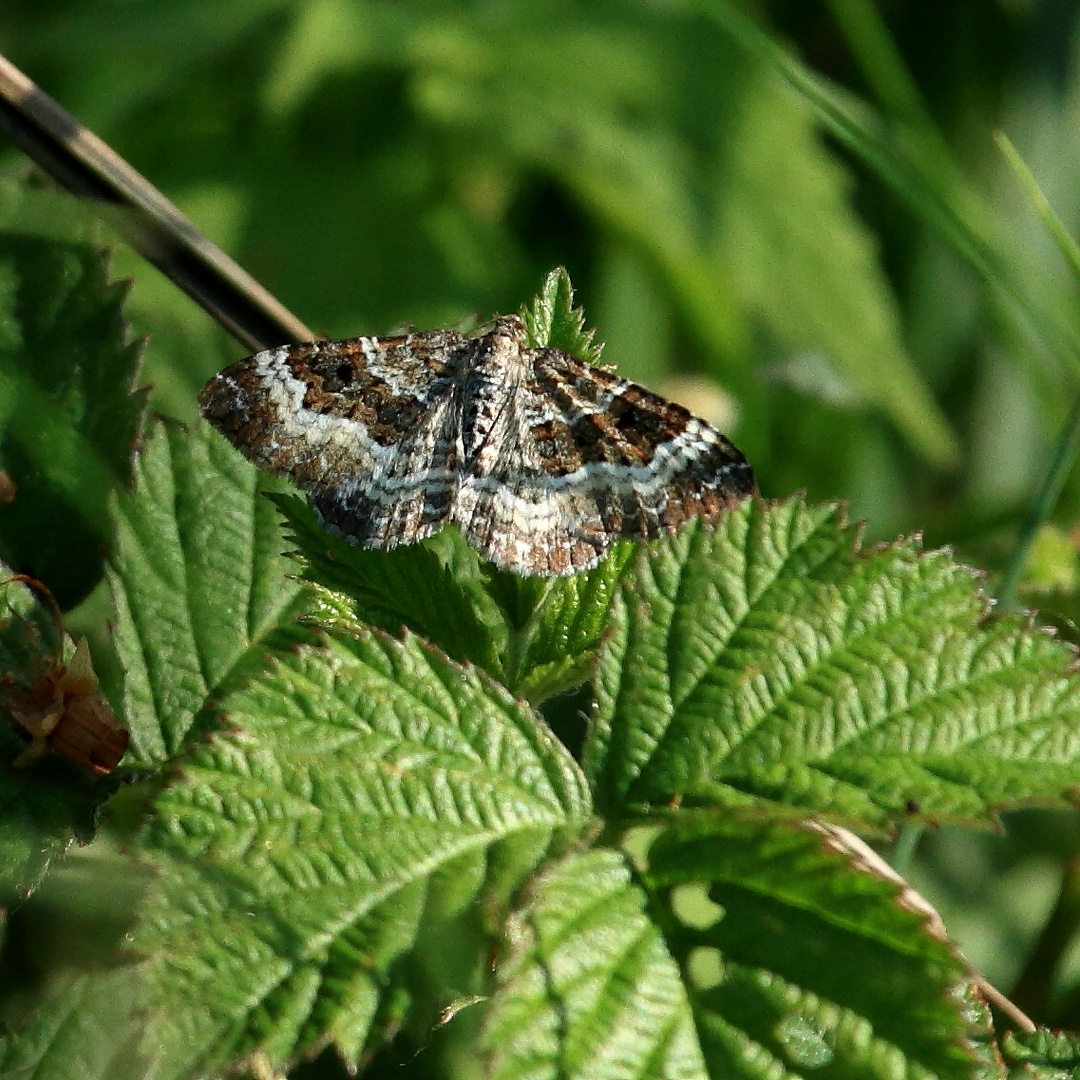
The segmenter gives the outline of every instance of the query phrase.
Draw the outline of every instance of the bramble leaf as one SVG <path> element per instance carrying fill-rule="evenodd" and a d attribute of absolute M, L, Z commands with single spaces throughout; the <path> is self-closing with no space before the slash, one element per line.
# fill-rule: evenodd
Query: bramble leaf
<path fill-rule="evenodd" d="M 522 308 L 521 314 L 526 326 L 528 344 L 532 347 L 558 348 L 592 364 L 599 363 L 602 347 L 594 342 L 594 329 L 585 330 L 583 308 L 573 306 L 574 291 L 567 271 L 562 267 L 558 267 L 547 274 L 540 291 L 531 303 Z"/>
<path fill-rule="evenodd" d="M 951 947 L 927 931 L 923 914 L 906 910 L 898 900 L 899 886 L 852 867 L 846 856 L 828 848 L 818 833 L 785 822 L 735 814 L 702 814 L 667 829 L 650 849 L 643 883 L 673 956 L 688 975 L 688 989 L 710 1076 L 747 1075 L 766 1061 L 797 1074 L 836 1065 L 849 1075 L 891 1077 L 901 1072 L 968 1078 L 979 1050 L 971 1043 L 985 1034 L 984 1018 L 974 1026 L 962 994 L 969 973 Z"/>
<path fill-rule="evenodd" d="M 598 566 L 586 573 L 550 581 L 522 625 L 512 627 L 506 667 L 508 684 L 515 692 L 535 703 L 582 684 L 590 675 L 595 664 L 601 639 L 609 624 L 609 608 L 618 582 L 634 554 L 634 544 L 625 542 L 614 546 Z"/>
<path fill-rule="evenodd" d="M 1001 1050 L 1005 1061 L 1014 1071 L 1010 1074 L 1030 1080 L 1057 1080 L 1062 1077 L 1075 1075 L 1080 1066 L 1080 1036 L 1068 1031 L 1052 1031 L 1046 1028 L 1041 1028 L 1034 1032 L 1008 1032 L 1002 1041 Z"/>
<path fill-rule="evenodd" d="M 600 1080 L 620 1075 L 620 1062 L 649 1062 L 649 1075 L 692 1078 L 708 1076 L 693 1027 L 693 1020 L 683 979 L 647 909 L 647 897 L 634 882 L 621 854 L 599 849 L 571 857 L 535 881 L 528 906 L 514 915 L 507 937 L 513 950 L 499 965 L 499 987 L 492 1000 L 483 1047 L 492 1056 L 491 1075 L 495 1080 L 507 1080 L 528 1075 L 540 1080 L 592 1076 Z"/>
<path fill-rule="evenodd" d="M 124 671 L 123 709 L 131 734 L 130 758 L 147 765 L 177 753 L 210 695 L 225 693 L 230 682 L 272 648 L 274 632 L 295 633 L 295 618 L 310 606 L 310 599 L 286 576 L 290 563 L 281 552 L 285 546 L 275 509 L 259 492 L 265 480 L 206 424 L 190 431 L 175 423 L 159 423 L 152 431 L 137 461 L 135 491 L 119 495 L 116 502 L 117 549 L 109 576 L 117 611 L 115 642 Z"/>
<path fill-rule="evenodd" d="M 500 985 L 492 1003 L 485 1041 L 496 1080 L 624 1076 L 625 1062 L 636 1062 L 651 1075 L 689 1077 L 802 1075 L 831 1066 L 845 1075 L 969 1077 L 982 1025 L 973 1030 L 959 993 L 967 972 L 949 947 L 926 931 L 922 917 L 899 906 L 896 886 L 852 869 L 844 857 L 824 848 L 821 836 L 786 823 L 704 815 L 662 829 L 648 856 L 648 867 L 636 875 L 619 852 L 596 850 L 569 858 L 538 879 L 509 933 L 512 955 L 499 967 Z"/>
<path fill-rule="evenodd" d="M 457 665 L 410 635 L 402 643 L 373 631 L 333 637 L 323 648 L 301 647 L 223 705 L 232 728 L 189 756 L 182 779 L 160 796 L 145 844 L 148 854 L 168 864 L 137 941 L 154 958 L 151 977 L 162 1012 L 161 1038 L 182 1057 L 197 1048 L 199 1069 L 211 1070 L 260 1050 L 276 1064 L 331 1040 L 353 1064 L 394 986 L 394 961 L 415 947 L 425 922 L 439 924 L 471 909 L 477 894 L 504 897 L 538 861 L 557 830 L 579 830 L 589 812 L 589 798 L 580 769 L 532 711 L 474 669 Z"/>
<path fill-rule="evenodd" d="M 602 648 L 597 680 L 598 709 L 586 749 L 586 768 L 607 811 L 675 800 L 723 805 L 782 803 L 878 826 L 905 814 L 970 822 L 991 819 L 998 807 L 1025 800 L 1068 802 L 1080 783 L 1080 748 L 1075 737 L 1080 701 L 1073 650 L 1017 617 L 987 618 L 988 600 L 979 590 L 977 574 L 942 552 L 922 552 L 914 541 L 860 551 L 835 506 L 811 507 L 797 499 L 771 506 L 752 500 L 713 527 L 699 523 L 641 553 L 613 604 L 613 631 Z"/>
<path fill-rule="evenodd" d="M 287 536 L 301 560 L 303 578 L 338 594 L 351 618 L 398 636 L 406 628 L 434 643 L 455 660 L 470 660 L 497 678 L 501 675 L 500 647 L 506 635 L 497 611 L 479 587 L 470 589 L 464 575 L 453 574 L 430 544 L 403 545 L 390 551 L 363 550 L 329 533 L 319 523 L 306 501 L 294 496 L 278 494 L 271 497 L 286 519 Z"/>
<path fill-rule="evenodd" d="M 148 1062 L 140 1053 L 138 1045 L 142 1026 L 138 1018 L 138 979 L 131 968 L 72 975 L 63 979 L 61 987 L 53 987 L 28 1020 L 11 1034 L 0 1037 L 0 1075 L 7 1077 L 64 1077 L 77 1075 L 84 1080 L 140 1080 L 149 1075 Z"/>

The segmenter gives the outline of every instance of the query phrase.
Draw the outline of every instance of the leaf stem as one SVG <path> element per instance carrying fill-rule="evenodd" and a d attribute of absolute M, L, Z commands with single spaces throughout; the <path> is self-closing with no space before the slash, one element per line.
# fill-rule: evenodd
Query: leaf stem
<path fill-rule="evenodd" d="M 544 581 L 543 590 L 537 598 L 528 616 L 520 626 L 511 625 L 508 619 L 508 637 L 505 655 L 504 670 L 507 687 L 516 695 L 521 673 L 531 640 L 535 632 L 539 615 L 550 592 L 555 579 L 549 578 Z"/>
<path fill-rule="evenodd" d="M 920 824 L 906 824 L 902 827 L 890 854 L 888 861 L 892 868 L 901 874 L 907 873 L 914 859 L 918 844 L 925 831 L 925 826 Z"/>

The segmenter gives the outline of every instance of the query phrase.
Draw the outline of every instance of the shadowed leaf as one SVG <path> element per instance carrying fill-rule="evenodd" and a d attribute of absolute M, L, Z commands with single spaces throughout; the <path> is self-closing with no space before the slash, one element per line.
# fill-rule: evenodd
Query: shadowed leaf
<path fill-rule="evenodd" d="M 14 484 L 14 497 L 0 505 L 0 555 L 9 565 L 46 583 L 65 611 L 83 598 L 101 578 L 104 552 L 112 537 L 106 507 L 111 491 L 130 482 L 133 451 L 141 430 L 146 393 L 133 390 L 140 363 L 141 343 L 130 343 L 122 309 L 127 287 L 109 281 L 106 255 L 89 246 L 0 232 L 0 467 Z"/>

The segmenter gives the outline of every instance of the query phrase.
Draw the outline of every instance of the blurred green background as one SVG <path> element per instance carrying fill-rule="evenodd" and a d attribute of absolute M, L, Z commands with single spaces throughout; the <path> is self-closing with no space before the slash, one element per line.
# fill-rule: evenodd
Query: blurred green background
<path fill-rule="evenodd" d="M 1076 285 L 991 139 L 999 126 L 1014 140 L 1067 224 L 1076 217 L 1076 87 L 1071 78 L 1076 5 L 1060 2 L 758 3 L 741 6 L 767 34 L 878 109 L 876 117 L 931 175 L 931 194 L 884 185 L 853 152 L 822 134 L 799 98 L 715 16 L 727 4 L 498 2 L 463 4 L 342 0 L 199 0 L 84 2 L 6 0 L 0 35 L 3 52 L 139 169 L 309 325 L 331 336 L 440 325 L 517 308 L 555 263 L 568 266 L 587 315 L 620 370 L 685 399 L 726 426 L 754 462 L 767 495 L 805 489 L 812 498 L 844 497 L 877 537 L 922 528 L 931 541 L 966 544 L 985 562 L 1007 549 L 1067 413 L 1077 373 L 1044 347 L 931 217 L 930 197 L 953 202 L 1000 254 L 1026 295 L 1064 324 L 1077 321 Z M 184 296 L 121 249 L 116 272 L 134 276 L 133 330 L 151 335 L 146 373 L 160 411 L 191 418 L 194 389 L 226 360 L 240 354 Z M 884 46 L 859 26 L 859 10 L 879 14 Z M 1080 492 L 1071 490 L 1061 511 L 1068 522 Z M 9 149 L 0 164 L 15 169 L 21 159 Z"/>
<path fill-rule="evenodd" d="M 1071 232 L 1080 228 L 1080 5 L 1072 0 L 749 0 L 745 2 L 486 0 L 457 4 L 403 0 L 3 0 L 0 50 L 127 159 L 306 323 L 332 337 L 443 325 L 516 309 L 557 263 L 567 266 L 609 363 L 719 423 L 753 461 L 764 494 L 846 499 L 874 540 L 917 530 L 993 572 L 1006 562 L 1080 392 L 1078 283 L 991 137 L 1000 128 L 1011 138 Z M 1045 920 L 1077 845 L 1072 816 L 1017 815 L 1009 842 L 942 831 L 926 840 L 914 875 L 989 978 L 1008 992 Z M 172 285 L 120 246 L 115 273 L 135 278 L 129 312 L 134 333 L 150 335 L 144 372 L 156 410 L 193 420 L 196 388 L 242 350 Z M 1057 505 L 1040 580 L 1066 634 L 1079 576 L 1072 532 L 1080 515 L 1080 478 L 1071 475 Z M 1079 1023 L 1076 965 L 1053 976 L 1046 961 L 1025 1003 L 1048 1021 Z M 796 90 L 768 50 L 780 45 L 827 81 Z M 22 174 L 24 159 L 0 140 L 0 171 Z"/>

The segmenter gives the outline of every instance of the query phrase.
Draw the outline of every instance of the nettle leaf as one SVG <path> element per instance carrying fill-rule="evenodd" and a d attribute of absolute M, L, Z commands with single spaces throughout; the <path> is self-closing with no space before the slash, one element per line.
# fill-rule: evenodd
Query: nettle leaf
<path fill-rule="evenodd" d="M 914 541 L 861 551 L 836 506 L 811 507 L 796 499 L 773 505 L 751 500 L 712 527 L 701 522 L 639 553 L 633 576 L 618 587 L 611 635 L 602 646 L 596 686 L 597 706 L 584 760 L 606 810 L 682 800 L 715 804 L 782 803 L 881 827 L 903 813 L 971 822 L 990 819 L 998 807 L 1024 800 L 1069 801 L 1080 783 L 1080 689 L 1073 650 L 1018 617 L 989 619 L 977 575 L 944 552 L 923 553 Z"/>
<path fill-rule="evenodd" d="M 852 869 L 844 857 L 826 849 L 820 836 L 783 823 L 709 815 L 669 827 L 650 848 L 647 870 L 635 874 L 621 853 L 597 850 L 568 858 L 534 883 L 527 906 L 514 918 L 508 937 L 513 952 L 499 968 L 500 987 L 492 1002 L 485 1042 L 497 1080 L 624 1076 L 627 1061 L 653 1076 L 719 1077 L 799 1076 L 830 1067 L 843 1075 L 969 1077 L 978 1051 L 972 1042 L 986 1027 L 974 1028 L 961 992 L 967 972 L 952 950 L 927 932 L 922 917 L 899 906 L 896 886 Z"/>
<path fill-rule="evenodd" d="M 131 734 L 130 756 L 146 765 L 177 753 L 209 697 L 223 693 L 276 644 L 275 632 L 288 639 L 296 618 L 311 602 L 285 575 L 291 564 L 282 553 L 285 546 L 275 508 L 259 493 L 264 479 L 205 424 L 194 430 L 164 422 L 156 425 L 138 458 L 134 493 L 121 493 L 116 502 L 116 553 L 109 576 L 117 612 L 115 643 L 124 671 L 123 709 Z"/>
<path fill-rule="evenodd" d="M 128 286 L 109 281 L 107 256 L 92 246 L 0 232 L 0 467 L 14 484 L 14 498 L 0 506 L 0 555 L 12 566 L 47 583 L 64 610 L 79 602 L 101 578 L 104 550 L 112 540 L 106 503 L 111 490 L 130 481 L 133 449 L 141 431 L 146 392 L 134 390 L 143 345 L 128 341 L 128 326 L 121 312 Z"/>
<path fill-rule="evenodd" d="M 58 654 L 60 643 L 55 615 L 25 584 L 10 580 L 10 571 L 0 562 L 0 903 L 24 898 L 37 886 L 52 860 L 61 855 L 77 839 L 87 840 L 93 835 L 95 814 L 115 788 L 115 783 L 53 757 L 46 757 L 25 768 L 16 768 L 14 762 L 27 745 L 8 721 L 7 707 L 12 695 L 31 688 Z"/>
<path fill-rule="evenodd" d="M 557 830 L 580 830 L 589 813 L 589 794 L 579 767 L 533 712 L 472 667 L 461 667 L 410 635 L 401 643 L 374 630 L 332 637 L 323 648 L 303 647 L 223 704 L 233 730 L 198 748 L 186 762 L 182 777 L 159 797 L 144 847 L 154 860 L 168 859 L 137 940 L 149 955 L 161 1044 L 173 1048 L 180 1069 L 211 1071 L 260 1051 L 276 1065 L 331 1041 L 353 1065 L 396 979 L 394 962 L 414 947 L 425 920 L 440 922 L 471 908 L 479 891 L 504 897 L 537 863 Z M 455 936 L 449 930 L 438 938 L 448 950 Z"/>

